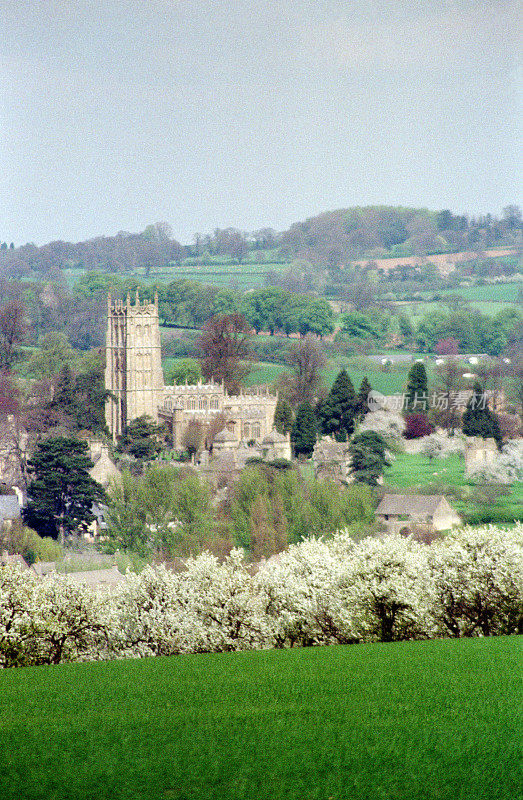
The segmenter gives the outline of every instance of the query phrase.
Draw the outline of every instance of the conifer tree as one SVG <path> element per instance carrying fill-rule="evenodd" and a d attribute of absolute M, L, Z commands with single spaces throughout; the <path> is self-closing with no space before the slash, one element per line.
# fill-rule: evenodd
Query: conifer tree
<path fill-rule="evenodd" d="M 484 391 L 479 383 L 475 383 L 472 394 L 467 404 L 466 410 L 463 415 L 462 424 L 463 433 L 468 436 L 479 436 L 485 438 L 494 438 L 499 448 L 501 447 L 502 439 L 498 419 L 495 413 L 488 408 Z"/>
<path fill-rule="evenodd" d="M 349 449 L 351 456 L 351 472 L 356 482 L 365 483 L 371 486 L 376 486 L 379 479 L 382 475 L 385 467 L 391 465 L 386 454 L 386 443 L 382 436 L 376 432 L 372 431 L 367 431 L 354 437 L 351 442 Z"/>
<path fill-rule="evenodd" d="M 308 457 L 312 454 L 317 438 L 317 431 L 316 418 L 313 410 L 311 406 L 308 402 L 304 402 L 298 408 L 291 434 L 291 440 L 294 447 L 294 451 L 297 456 L 303 456 Z"/>
<path fill-rule="evenodd" d="M 288 434 L 292 430 L 293 420 L 293 413 L 292 408 L 288 402 L 283 397 L 279 397 L 276 405 L 273 424 L 275 428 L 280 434 L 284 435 Z"/>
<path fill-rule="evenodd" d="M 407 402 L 406 403 L 406 410 L 421 413 L 427 410 L 423 398 L 425 398 L 425 403 L 427 402 L 428 384 L 427 376 L 425 366 L 420 362 L 415 362 L 410 369 L 408 375 L 408 379 L 406 391 Z"/>
<path fill-rule="evenodd" d="M 105 500 L 105 493 L 102 487 L 90 477 L 88 470 L 93 466 L 88 454 L 87 442 L 65 437 L 55 437 L 38 443 L 36 450 L 28 464 L 29 471 L 34 477 L 28 488 L 28 503 L 23 512 L 24 521 L 40 533 L 63 540 L 64 535 L 93 520 L 92 506 L 94 502 Z"/>
<path fill-rule="evenodd" d="M 317 411 L 320 422 L 322 434 L 331 435 L 338 441 L 345 442 L 354 430 L 354 421 L 356 413 L 357 401 L 353 385 L 345 369 L 342 369 L 338 375 L 327 397 L 319 405 Z"/>
<path fill-rule="evenodd" d="M 360 418 L 364 417 L 368 413 L 369 409 L 368 402 L 369 395 L 372 390 L 372 387 L 367 377 L 368 376 L 364 376 L 359 389 L 357 397 L 357 413 Z"/>

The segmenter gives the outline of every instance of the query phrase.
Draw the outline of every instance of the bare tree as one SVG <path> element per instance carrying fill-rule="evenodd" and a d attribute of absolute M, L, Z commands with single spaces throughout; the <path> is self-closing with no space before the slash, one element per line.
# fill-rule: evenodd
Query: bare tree
<path fill-rule="evenodd" d="M 199 356 L 202 367 L 202 374 L 206 380 L 212 379 L 217 382 L 223 381 L 226 389 L 233 394 L 238 393 L 241 382 L 250 371 L 250 341 L 252 334 L 250 326 L 241 314 L 218 314 L 213 317 L 203 326 L 202 333 L 198 340 Z"/>
<path fill-rule="evenodd" d="M 297 404 L 305 402 L 313 402 L 314 398 L 321 392 L 323 382 L 321 372 L 326 364 L 326 359 L 322 348 L 311 335 L 307 335 L 301 340 L 294 342 L 287 356 L 286 361 L 292 368 L 294 373 L 287 386 L 288 392 L 282 385 L 283 393 L 287 393 L 291 402 Z"/>
<path fill-rule="evenodd" d="M 8 416 L 17 414 L 20 407 L 18 387 L 13 382 L 10 376 L 4 373 L 0 373 L 0 422 Z"/>
<path fill-rule="evenodd" d="M 440 400 L 439 405 L 442 407 L 433 409 L 433 415 L 436 419 L 436 423 L 441 423 L 444 428 L 453 431 L 458 422 L 459 415 L 459 411 L 457 407 L 453 402 L 453 394 L 463 386 L 462 373 L 457 361 L 455 359 L 449 358 L 442 364 L 436 367 L 435 372 L 437 383 L 436 387 Z"/>

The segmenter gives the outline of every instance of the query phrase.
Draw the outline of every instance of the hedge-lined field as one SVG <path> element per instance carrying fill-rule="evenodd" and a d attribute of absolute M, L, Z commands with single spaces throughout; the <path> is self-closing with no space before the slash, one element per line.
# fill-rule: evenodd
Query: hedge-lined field
<path fill-rule="evenodd" d="M 389 468 L 385 470 L 384 478 L 387 486 L 409 491 L 423 490 L 430 485 L 436 487 L 440 493 L 446 494 L 448 500 L 465 521 L 470 524 L 497 523 L 512 523 L 523 518 L 523 483 L 519 481 L 500 489 L 497 497 L 492 487 L 490 497 L 488 487 L 475 485 L 464 476 L 465 461 L 456 454 L 430 460 L 426 455 L 416 454 L 398 453 Z"/>
<path fill-rule="evenodd" d="M 3 765 L 0 774 L 0 795 L 5 800 L 272 800 L 498 800 L 512 800 L 518 796 L 518 752 L 521 724 L 518 684 L 521 676 L 521 638 L 502 637 L 493 639 L 449 640 L 172 657 L 104 663 L 78 664 L 4 671 L 0 676 L 0 733 Z"/>

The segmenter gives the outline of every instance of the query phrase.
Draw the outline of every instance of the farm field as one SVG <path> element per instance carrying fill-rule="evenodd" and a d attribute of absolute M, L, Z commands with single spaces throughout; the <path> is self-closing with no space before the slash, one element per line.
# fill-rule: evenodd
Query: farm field
<path fill-rule="evenodd" d="M 351 365 L 349 358 L 331 359 L 324 371 L 324 382 L 327 389 L 331 387 L 340 370 L 345 366 L 357 392 L 364 376 L 367 376 L 373 388 L 384 394 L 401 393 L 406 382 L 408 371 L 411 365 L 409 361 L 396 368 L 392 368 L 390 372 L 385 372 L 377 368 L 375 364 L 371 362 L 368 368 L 360 363 L 362 359 L 358 359 L 355 366 Z M 246 386 L 256 386 L 273 383 L 281 373 L 289 369 L 285 364 L 263 361 L 254 363 L 251 371 L 245 380 Z M 167 378 L 177 359 L 166 356 L 162 361 L 164 373 Z M 430 378 L 430 365 L 427 364 L 427 371 Z"/>
<path fill-rule="evenodd" d="M 503 637 L 201 655 L 5 670 L 1 676 L 0 730 L 3 764 L 0 776 L 0 796 L 5 800 L 239 800 L 444 800 L 511 800 L 518 796 L 518 755 L 521 726 L 519 697 L 521 638 Z"/>
<path fill-rule="evenodd" d="M 519 482 L 507 487 L 507 493 L 489 497 L 489 487 L 477 487 L 466 479 L 464 475 L 465 461 L 457 455 L 429 460 L 425 455 L 400 453 L 385 472 L 384 481 L 389 488 L 397 487 L 399 492 L 406 490 L 414 492 L 430 485 L 438 487 L 438 493 L 445 494 L 456 511 L 472 524 L 484 522 L 505 522 L 510 523 L 517 519 L 523 519 L 523 484 Z"/>
<path fill-rule="evenodd" d="M 509 283 L 502 283 L 490 284 L 482 286 L 478 285 L 457 288 L 452 294 L 461 294 L 467 301 L 472 302 L 513 303 L 517 303 L 518 299 L 518 293 L 523 285 L 521 282 L 511 282 Z"/>
<path fill-rule="evenodd" d="M 139 279 L 141 283 L 146 283 L 150 284 L 159 283 L 167 284 L 173 281 L 186 279 L 207 285 L 245 290 L 259 288 L 265 285 L 265 279 L 268 272 L 279 272 L 289 267 L 289 263 L 275 260 L 258 262 L 254 261 L 246 261 L 241 264 L 234 263 L 223 258 L 211 259 L 205 264 L 189 264 L 183 263 L 179 266 L 174 265 L 151 271 L 147 277 L 142 269 L 137 269 L 120 275 L 124 278 L 128 277 Z M 76 282 L 86 270 L 78 268 L 62 270 L 64 280 L 70 290 Z"/>

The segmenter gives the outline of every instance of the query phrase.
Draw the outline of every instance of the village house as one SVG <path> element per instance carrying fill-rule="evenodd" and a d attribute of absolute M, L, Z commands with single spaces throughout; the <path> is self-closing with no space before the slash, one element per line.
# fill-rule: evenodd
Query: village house
<path fill-rule="evenodd" d="M 446 530 L 462 524 L 461 519 L 443 495 L 400 495 L 386 494 L 376 509 L 376 519 L 386 525 L 389 531 L 400 533 L 409 533 L 416 529 L 423 529 L 430 532 Z"/>

